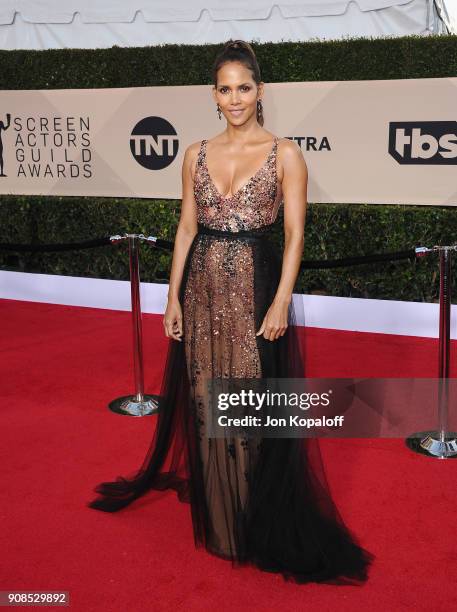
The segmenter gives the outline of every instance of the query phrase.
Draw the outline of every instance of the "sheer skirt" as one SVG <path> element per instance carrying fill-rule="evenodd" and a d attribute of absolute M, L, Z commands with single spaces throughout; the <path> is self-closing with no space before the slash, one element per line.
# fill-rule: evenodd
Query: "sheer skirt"
<path fill-rule="evenodd" d="M 299 339 L 294 301 L 289 305 L 287 332 L 274 342 L 255 335 L 274 297 L 281 273 L 281 258 L 277 248 L 267 237 L 270 226 L 233 233 L 200 226 L 186 259 L 180 291 L 180 300 L 183 311 L 183 341 L 170 340 L 160 394 L 161 400 L 155 433 L 141 468 L 133 474 L 100 484 L 94 490 L 100 495 L 87 505 L 92 508 L 110 512 L 120 510 L 150 489 L 175 489 L 180 500 L 190 503 L 195 545 L 232 561 L 233 566 L 252 564 L 266 571 L 280 572 L 284 578 L 303 583 L 312 581 L 336 584 L 358 584 L 366 580 L 368 568 L 375 556 L 361 547 L 344 523 L 331 497 L 321 457 L 318 438 L 212 438 L 207 435 L 209 408 L 207 381 L 212 378 L 304 377 L 305 366 Z"/>

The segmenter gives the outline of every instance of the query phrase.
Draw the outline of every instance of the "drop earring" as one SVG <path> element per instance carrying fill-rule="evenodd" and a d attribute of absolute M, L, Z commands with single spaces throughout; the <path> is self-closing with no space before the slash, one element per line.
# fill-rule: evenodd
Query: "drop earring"
<path fill-rule="evenodd" d="M 217 111 L 220 121 L 221 119 L 221 109 L 218 103 L 217 104 Z"/>
<path fill-rule="evenodd" d="M 260 119 L 263 115 L 263 108 L 262 101 L 263 100 L 259 99 L 257 101 L 257 119 Z"/>

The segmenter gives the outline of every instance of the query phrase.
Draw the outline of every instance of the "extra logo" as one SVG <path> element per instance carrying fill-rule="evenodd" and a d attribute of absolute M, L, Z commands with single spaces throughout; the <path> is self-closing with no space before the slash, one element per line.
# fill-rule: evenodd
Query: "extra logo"
<path fill-rule="evenodd" d="M 131 152 L 137 162 L 142 166 L 151 170 L 160 170 L 170 165 L 176 157 L 179 147 L 179 140 L 175 129 L 169 122 L 161 117 L 152 116 L 144 118 L 137 123 L 133 129 L 131 134 L 130 143 Z"/>
<path fill-rule="evenodd" d="M 389 122 L 389 154 L 400 164 L 444 165 L 457 164 L 457 121 L 410 121 L 406 122 Z"/>

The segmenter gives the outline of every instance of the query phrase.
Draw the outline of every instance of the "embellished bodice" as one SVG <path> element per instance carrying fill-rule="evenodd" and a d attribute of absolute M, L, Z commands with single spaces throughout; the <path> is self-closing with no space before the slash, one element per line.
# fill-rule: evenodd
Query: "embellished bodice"
<path fill-rule="evenodd" d="M 261 168 L 239 189 L 232 195 L 227 197 L 220 194 L 214 184 L 208 170 L 206 155 L 207 139 L 202 140 L 197 160 L 194 181 L 194 194 L 197 206 L 197 220 L 199 224 L 215 229 L 235 232 L 242 230 L 249 230 L 273 223 L 276 219 L 279 207 L 282 202 L 282 194 L 281 185 L 278 181 L 276 163 L 278 142 L 279 138 L 275 137 L 270 153 Z"/>

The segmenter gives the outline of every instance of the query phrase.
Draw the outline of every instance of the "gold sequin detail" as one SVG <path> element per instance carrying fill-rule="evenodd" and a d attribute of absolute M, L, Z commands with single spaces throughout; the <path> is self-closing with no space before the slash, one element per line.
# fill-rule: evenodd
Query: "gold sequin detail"
<path fill-rule="evenodd" d="M 214 548 L 230 557 L 236 548 L 234 529 L 237 514 L 245 507 L 248 493 L 249 473 L 260 447 L 258 439 L 241 437 L 221 438 L 208 438 L 206 430 L 209 411 L 207 381 L 211 378 L 229 377 L 244 378 L 262 377 L 262 373 L 255 328 L 254 260 L 252 242 L 228 236 L 217 236 L 199 233 L 195 238 L 183 298 L 183 326 L 186 361 L 194 405 L 208 510 L 212 528 L 211 539 Z M 194 185 L 198 223 L 212 229 L 234 232 L 259 228 L 274 222 L 281 202 L 281 189 L 277 182 L 276 159 L 278 137 L 275 138 L 270 152 L 263 166 L 231 197 L 221 196 L 213 184 L 206 165 L 206 140 L 202 141 L 197 161 Z"/>
<path fill-rule="evenodd" d="M 202 140 L 197 160 L 194 182 L 194 194 L 197 205 L 197 222 L 212 228 L 231 231 L 248 230 L 266 225 L 275 221 L 282 199 L 281 185 L 278 183 L 276 163 L 278 140 L 276 136 L 267 159 L 260 169 L 232 196 L 224 197 L 219 193 L 212 180 L 208 170 L 206 157 L 207 139 Z"/>

